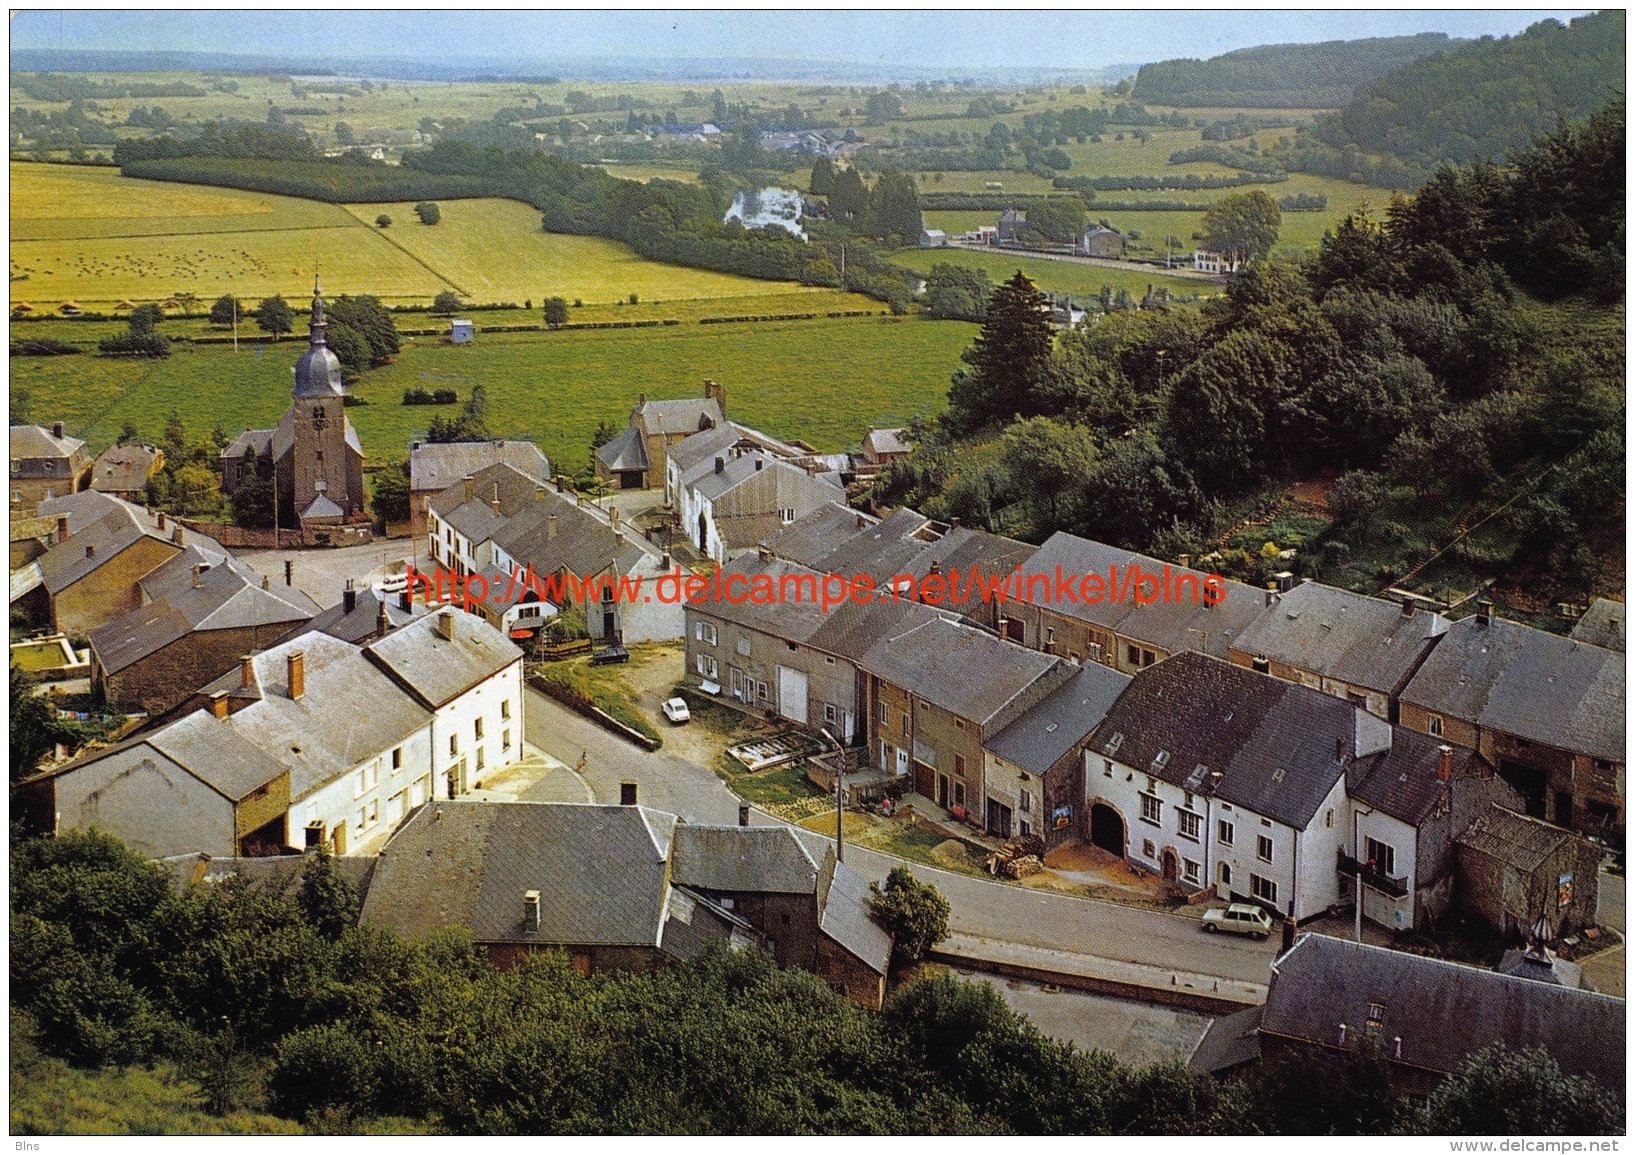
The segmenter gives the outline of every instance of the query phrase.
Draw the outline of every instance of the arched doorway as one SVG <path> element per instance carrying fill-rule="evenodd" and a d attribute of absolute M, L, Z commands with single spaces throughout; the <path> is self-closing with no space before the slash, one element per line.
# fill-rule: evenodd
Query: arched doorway
<path fill-rule="evenodd" d="M 1098 802 L 1091 806 L 1091 841 L 1093 845 L 1108 851 L 1122 858 L 1126 847 L 1124 820 L 1118 811 L 1110 805 Z"/>
<path fill-rule="evenodd" d="M 1178 880 L 1179 868 L 1178 858 L 1173 850 L 1165 849 L 1161 857 L 1162 876 L 1165 881 L 1174 882 Z"/>

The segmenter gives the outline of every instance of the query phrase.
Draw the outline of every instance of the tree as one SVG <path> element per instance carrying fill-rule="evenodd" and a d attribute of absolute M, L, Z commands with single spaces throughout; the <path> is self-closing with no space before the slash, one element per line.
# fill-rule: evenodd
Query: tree
<path fill-rule="evenodd" d="M 164 320 L 163 310 L 157 305 L 149 303 L 137 306 L 130 314 L 128 320 L 130 334 L 134 337 L 142 337 L 154 335 L 156 325 Z"/>
<path fill-rule="evenodd" d="M 440 220 L 440 207 L 434 202 L 419 202 L 414 207 L 414 211 L 423 225 L 436 225 Z"/>
<path fill-rule="evenodd" d="M 1032 416 L 1046 411 L 1042 406 L 1050 375 L 1053 340 L 1047 298 L 1027 276 L 1019 271 L 995 290 L 989 302 L 987 319 L 974 344 L 960 355 L 966 367 L 956 373 L 950 392 L 950 408 L 956 423 L 970 430 L 1015 415 Z"/>
<path fill-rule="evenodd" d="M 305 918 L 319 933 L 332 940 L 337 940 L 358 922 L 359 904 L 357 892 L 348 879 L 342 875 L 327 850 L 320 844 L 318 851 L 303 867 L 298 900 Z"/>
<path fill-rule="evenodd" d="M 373 476 L 371 505 L 376 515 L 387 523 L 408 521 L 410 517 L 410 483 L 409 466 L 406 459 L 399 459 L 388 464 Z"/>
<path fill-rule="evenodd" d="M 1005 430 L 1002 441 L 1005 464 L 1012 476 L 1026 479 L 1027 483 L 1021 487 L 1024 501 L 1035 506 L 1031 512 L 1037 528 L 1054 531 L 1063 525 L 1061 504 L 1064 497 L 1079 490 L 1093 471 L 1097 456 L 1095 438 L 1088 430 L 1042 416 L 1022 419 Z"/>
<path fill-rule="evenodd" d="M 16 782 L 33 774 L 42 758 L 59 742 L 71 742 L 77 737 L 75 731 L 60 719 L 49 700 L 36 694 L 37 682 L 20 666 L 14 663 L 10 667 L 9 707 L 10 711 L 10 780 Z"/>
<path fill-rule="evenodd" d="M 185 466 L 176 472 L 174 483 L 175 499 L 183 514 L 205 511 L 213 505 L 217 489 L 216 477 L 208 468 L 197 464 Z"/>
<path fill-rule="evenodd" d="M 833 190 L 829 197 L 830 217 L 838 222 L 849 223 L 866 213 L 869 206 L 869 192 L 855 168 L 849 166 L 835 173 Z"/>
<path fill-rule="evenodd" d="M 370 350 L 368 344 L 357 330 L 342 322 L 331 321 L 327 331 L 327 344 L 338 360 L 345 379 L 356 379 L 370 366 Z"/>
<path fill-rule="evenodd" d="M 1086 230 L 1086 213 L 1083 201 L 1078 196 L 1068 196 L 1039 201 L 1029 208 L 1024 232 L 1036 233 L 1039 240 L 1061 244 L 1073 244 Z"/>
<path fill-rule="evenodd" d="M 568 304 L 563 297 L 548 297 L 543 304 L 543 319 L 546 324 L 553 327 L 567 323 L 569 316 Z"/>
<path fill-rule="evenodd" d="M 1281 223 L 1281 211 L 1275 201 L 1263 191 L 1257 189 L 1246 193 L 1229 195 L 1217 200 L 1204 216 L 1202 246 L 1208 250 L 1221 254 L 1230 260 L 1246 262 L 1265 258 L 1277 242 Z"/>
<path fill-rule="evenodd" d="M 814 164 L 809 185 L 809 191 L 814 195 L 828 196 L 833 192 L 836 170 L 832 160 L 827 157 L 819 157 Z"/>
<path fill-rule="evenodd" d="M 1605 1088 L 1589 1077 L 1564 1075 L 1552 1053 L 1540 1048 L 1513 1052 L 1498 1044 L 1472 1054 L 1463 1067 L 1434 1091 L 1416 1121 L 1421 1134 L 1469 1134 L 1598 1135 L 1623 1134 L 1625 1127 L 1625 1114 L 1619 1089 Z"/>
<path fill-rule="evenodd" d="M 925 301 L 932 316 L 941 319 L 955 319 L 981 323 L 987 318 L 988 301 L 994 289 L 985 270 L 950 263 L 938 263 L 933 265 L 926 279 Z"/>
<path fill-rule="evenodd" d="M 355 296 L 343 294 L 329 305 L 329 318 L 334 325 L 343 325 L 357 333 L 367 345 L 368 365 L 373 368 L 385 365 L 400 351 L 400 338 L 391 315 L 375 296 L 366 294 Z"/>
<path fill-rule="evenodd" d="M 343 121 L 339 121 L 334 124 L 333 130 L 336 143 L 342 146 L 352 146 L 355 142 L 355 137 L 351 126 Z"/>
<path fill-rule="evenodd" d="M 949 903 L 933 885 L 919 881 L 907 866 L 899 865 L 892 869 L 883 888 L 877 883 L 871 883 L 870 910 L 894 936 L 894 954 L 903 962 L 917 962 L 948 935 Z"/>
<path fill-rule="evenodd" d="M 229 326 L 235 323 L 242 310 L 236 297 L 232 294 L 224 294 L 216 299 L 212 305 L 208 316 L 209 322 L 215 325 Z"/>
<path fill-rule="evenodd" d="M 458 295 L 451 291 L 445 290 L 437 294 L 429 311 L 434 314 L 453 314 L 463 308 L 463 303 Z"/>
<path fill-rule="evenodd" d="M 382 213 L 376 217 L 375 222 L 378 227 L 384 229 L 390 227 L 393 222 L 391 217 L 387 214 Z"/>
<path fill-rule="evenodd" d="M 264 332 L 271 334 L 276 342 L 280 335 L 291 332 L 294 326 L 294 313 L 280 294 L 261 300 L 255 312 L 256 326 Z"/>
<path fill-rule="evenodd" d="M 895 236 L 904 242 L 917 242 L 923 225 L 916 186 L 911 176 L 888 170 L 882 173 L 870 197 L 869 206 L 868 231 L 873 235 L 883 237 Z"/>
<path fill-rule="evenodd" d="M 123 423 L 121 432 L 116 442 L 120 446 L 140 443 L 141 437 L 138 427 L 132 420 L 127 419 Z"/>
<path fill-rule="evenodd" d="M 261 477 L 258 470 L 252 469 L 243 475 L 243 479 L 229 498 L 234 524 L 248 528 L 268 528 L 275 524 L 276 490 L 271 480 Z"/>

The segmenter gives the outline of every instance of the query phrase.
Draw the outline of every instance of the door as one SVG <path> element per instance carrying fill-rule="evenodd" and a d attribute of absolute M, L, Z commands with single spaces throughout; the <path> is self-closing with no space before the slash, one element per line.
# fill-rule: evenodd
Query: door
<path fill-rule="evenodd" d="M 947 776 L 937 775 L 937 792 L 936 801 L 938 806 L 944 809 L 948 809 L 948 781 Z"/>
<path fill-rule="evenodd" d="M 1162 875 L 1165 881 L 1174 882 L 1178 877 L 1178 859 L 1174 852 L 1166 849 L 1163 853 L 1161 861 L 1162 869 Z"/>
<path fill-rule="evenodd" d="M 1096 803 L 1091 810 L 1091 841 L 1093 845 L 1108 851 L 1120 857 L 1124 857 L 1126 844 L 1124 821 L 1118 811 L 1105 803 Z"/>
<path fill-rule="evenodd" d="M 803 724 L 808 721 L 808 678 L 805 671 L 779 666 L 779 713 L 786 719 Z"/>
<path fill-rule="evenodd" d="M 344 856 L 347 852 L 348 843 L 346 822 L 343 820 L 335 826 L 333 835 L 334 847 L 334 853 L 338 856 Z"/>
<path fill-rule="evenodd" d="M 1012 822 L 1012 809 L 1008 806 L 1002 804 L 989 797 L 987 801 L 987 829 L 990 834 L 1003 838 L 1009 838 L 1011 834 Z"/>
<path fill-rule="evenodd" d="M 895 752 L 895 773 L 899 776 L 906 776 L 909 769 L 909 752 L 905 749 L 898 748 Z"/>

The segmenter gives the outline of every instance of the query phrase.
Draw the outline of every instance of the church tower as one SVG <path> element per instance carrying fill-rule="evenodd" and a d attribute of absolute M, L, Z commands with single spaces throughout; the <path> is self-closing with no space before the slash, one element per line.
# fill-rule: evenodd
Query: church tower
<path fill-rule="evenodd" d="M 291 416 L 293 420 L 292 471 L 294 511 L 302 525 L 342 520 L 364 509 L 361 443 L 346 416 L 344 406 L 347 395 L 338 358 L 327 345 L 324 303 L 315 277 L 309 332 L 309 347 L 296 364 Z"/>

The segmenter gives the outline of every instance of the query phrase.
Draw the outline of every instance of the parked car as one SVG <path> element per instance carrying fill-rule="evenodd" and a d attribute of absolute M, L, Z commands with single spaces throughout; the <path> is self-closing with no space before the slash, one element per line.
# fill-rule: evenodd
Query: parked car
<path fill-rule="evenodd" d="M 599 665 L 619 663 L 629 661 L 630 656 L 628 651 L 623 645 L 615 644 L 594 652 L 590 660 L 592 665 Z"/>
<path fill-rule="evenodd" d="M 1234 903 L 1223 909 L 1217 908 L 1206 910 L 1202 917 L 1203 928 L 1207 933 L 1225 932 L 1251 935 L 1262 941 L 1269 936 L 1273 927 L 1273 919 L 1263 908 L 1250 904 Z"/>
<path fill-rule="evenodd" d="M 678 696 L 665 701 L 661 708 L 664 715 L 671 723 L 679 725 L 687 723 L 690 719 L 690 712 L 687 702 L 682 698 Z"/>

